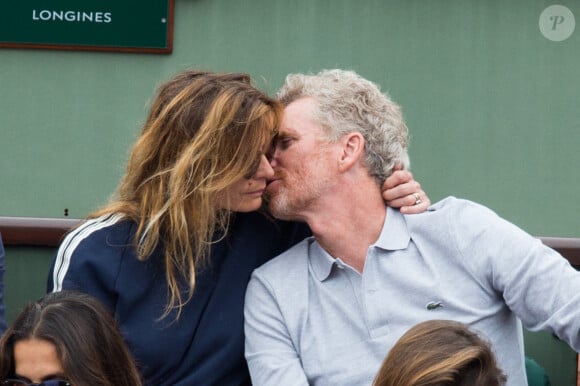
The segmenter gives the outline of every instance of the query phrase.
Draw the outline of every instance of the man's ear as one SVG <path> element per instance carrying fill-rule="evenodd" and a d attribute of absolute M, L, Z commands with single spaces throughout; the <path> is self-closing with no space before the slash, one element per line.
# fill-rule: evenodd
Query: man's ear
<path fill-rule="evenodd" d="M 364 143 L 365 145 L 364 137 L 358 132 L 354 132 L 348 134 L 343 137 L 342 142 L 342 149 L 341 156 L 339 162 L 339 170 L 344 171 L 348 170 L 360 160 L 364 153 Z"/>

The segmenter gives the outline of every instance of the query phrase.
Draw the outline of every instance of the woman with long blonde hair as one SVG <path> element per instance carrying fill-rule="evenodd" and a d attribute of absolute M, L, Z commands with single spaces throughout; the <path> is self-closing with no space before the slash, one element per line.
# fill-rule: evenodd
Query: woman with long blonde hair
<path fill-rule="evenodd" d="M 243 355 L 243 302 L 245 290 L 252 270 L 310 234 L 306 225 L 272 220 L 261 210 L 262 194 L 273 172 L 265 155 L 277 130 L 284 109 L 278 102 L 252 86 L 248 75 L 184 71 L 160 86 L 142 131 L 133 148 L 115 199 L 70 233 L 61 244 L 50 271 L 48 290 L 77 289 L 94 295 L 113 311 L 126 341 L 138 364 L 145 383 L 149 385 L 249 385 L 249 375 Z M 410 205 L 418 186 L 409 174 L 402 173 L 391 180 L 393 205 Z M 426 204 L 415 206 L 417 211 L 425 210 Z"/>

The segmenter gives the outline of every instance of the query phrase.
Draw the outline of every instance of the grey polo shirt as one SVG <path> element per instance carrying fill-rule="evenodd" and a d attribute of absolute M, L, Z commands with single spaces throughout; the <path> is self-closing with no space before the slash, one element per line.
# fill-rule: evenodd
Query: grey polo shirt
<path fill-rule="evenodd" d="M 255 270 L 247 290 L 245 312 L 246 356 L 254 385 L 333 385 L 370 385 L 388 351 L 405 331 L 422 320 L 449 319 L 467 323 L 491 343 L 510 386 L 526 385 L 521 321 L 531 330 L 550 330 L 577 350 L 580 346 L 580 276 L 564 258 L 512 224 L 500 218 L 488 209 L 472 202 L 450 197 L 432 206 L 427 212 L 417 215 L 403 215 L 389 207 L 379 239 L 369 247 L 362 275 L 341 261 L 327 254 L 313 238 L 308 238 L 283 254 Z"/>

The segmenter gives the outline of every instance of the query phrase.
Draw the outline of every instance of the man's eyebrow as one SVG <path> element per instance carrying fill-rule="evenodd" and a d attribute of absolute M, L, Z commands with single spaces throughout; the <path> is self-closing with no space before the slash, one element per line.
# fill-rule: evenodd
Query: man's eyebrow
<path fill-rule="evenodd" d="M 278 137 L 282 137 L 283 138 L 292 136 L 294 137 L 298 135 L 298 132 L 294 129 L 290 127 L 291 128 L 287 128 L 284 130 L 280 130 L 278 133 Z"/>

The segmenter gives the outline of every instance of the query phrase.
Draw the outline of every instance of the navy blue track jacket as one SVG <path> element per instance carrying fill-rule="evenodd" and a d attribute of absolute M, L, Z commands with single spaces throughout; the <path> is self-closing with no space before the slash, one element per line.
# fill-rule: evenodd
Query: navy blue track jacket
<path fill-rule="evenodd" d="M 260 213 L 237 213 L 228 236 L 212 247 L 211 263 L 199 271 L 193 298 L 183 308 L 179 319 L 175 321 L 175 312 L 160 320 L 167 302 L 168 290 L 161 247 L 145 263 L 137 260 L 133 243 L 137 224 L 118 215 L 108 215 L 87 221 L 67 235 L 53 260 L 49 275 L 47 288 L 49 292 L 70 289 L 83 291 L 96 297 L 112 310 L 146 384 L 152 386 L 175 385 L 250 385 L 250 380 L 244 356 L 243 309 L 245 290 L 251 274 L 254 269 L 310 234 L 306 224 L 275 221 Z"/>

